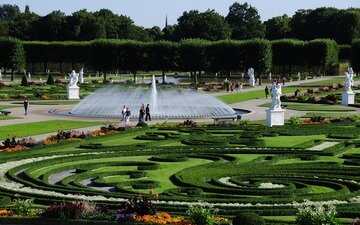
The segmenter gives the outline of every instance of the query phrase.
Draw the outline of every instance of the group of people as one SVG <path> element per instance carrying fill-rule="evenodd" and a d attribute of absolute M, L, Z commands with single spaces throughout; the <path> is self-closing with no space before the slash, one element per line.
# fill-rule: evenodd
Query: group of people
<path fill-rule="evenodd" d="M 145 107 L 143 103 L 139 111 L 139 118 L 138 122 L 141 123 L 145 122 L 144 121 L 144 117 L 145 117 L 145 121 L 151 121 L 150 108 L 149 104 Z M 130 122 L 131 112 L 129 108 L 124 105 L 121 114 L 122 112 L 122 117 L 121 121 L 125 121 L 125 125 L 126 127 L 131 125 Z"/>

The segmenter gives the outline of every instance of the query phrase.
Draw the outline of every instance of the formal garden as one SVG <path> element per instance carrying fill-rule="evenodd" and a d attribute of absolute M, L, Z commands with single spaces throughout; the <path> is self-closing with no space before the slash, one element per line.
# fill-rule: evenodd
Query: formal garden
<path fill-rule="evenodd" d="M 360 12 L 358 8 L 341 9 L 324 7 L 311 10 L 298 10 L 291 18 L 285 14 L 262 22 L 256 9 L 246 3 L 232 3 L 225 18 L 214 10 L 184 12 L 175 25 L 165 24 L 163 31 L 157 26 L 146 28 L 137 25 L 129 17 L 116 14 L 107 9 L 91 12 L 84 9 L 67 16 L 59 10 L 44 16 L 31 12 L 28 5 L 22 13 L 17 5 L 0 4 L 0 224 L 81 225 L 117 224 L 232 225 L 294 224 L 303 225 L 360 225 L 360 99 L 359 95 L 360 49 Z M 153 120 L 145 123 L 136 113 L 141 104 L 144 111 L 144 104 L 150 103 Z M 122 109 L 123 105 L 132 107 L 132 126 Z M 233 109 L 244 110 L 246 114 L 238 115 Z"/>

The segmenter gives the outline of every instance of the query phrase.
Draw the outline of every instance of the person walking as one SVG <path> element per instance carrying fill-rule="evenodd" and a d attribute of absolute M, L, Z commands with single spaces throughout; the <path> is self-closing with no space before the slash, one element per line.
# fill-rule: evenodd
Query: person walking
<path fill-rule="evenodd" d="M 125 118 L 125 114 L 127 110 L 126 111 L 126 107 L 124 104 L 122 111 L 121 110 L 122 117 L 121 121 L 123 121 Z"/>
<path fill-rule="evenodd" d="M 148 103 L 145 110 L 146 114 L 145 121 L 149 121 L 147 120 L 151 121 L 151 118 L 149 105 Z"/>
<path fill-rule="evenodd" d="M 24 106 L 25 115 L 27 115 L 29 106 L 29 102 L 27 97 L 25 97 L 24 100 L 23 104 Z"/>
<path fill-rule="evenodd" d="M 267 100 L 269 93 L 269 91 L 268 86 L 266 86 L 265 89 L 265 94 Z"/>
<path fill-rule="evenodd" d="M 131 112 L 129 108 L 127 106 L 125 114 L 125 127 L 127 127 L 131 125 L 130 122 Z"/>
<path fill-rule="evenodd" d="M 143 104 L 140 108 L 139 113 L 139 118 L 138 122 L 141 123 L 145 122 L 144 121 L 145 111 L 144 106 Z"/>

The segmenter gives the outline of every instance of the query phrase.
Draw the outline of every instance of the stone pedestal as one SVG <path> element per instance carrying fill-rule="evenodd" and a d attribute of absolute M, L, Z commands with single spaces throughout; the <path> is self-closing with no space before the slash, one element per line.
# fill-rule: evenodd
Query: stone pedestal
<path fill-rule="evenodd" d="M 350 104 L 354 104 L 355 94 L 354 92 L 343 92 L 342 95 L 342 105 L 345 106 L 349 105 Z"/>
<path fill-rule="evenodd" d="M 266 109 L 266 125 L 269 127 L 275 126 L 279 126 L 284 125 L 284 122 L 285 110 L 272 110 L 268 109 L 267 111 Z"/>
<path fill-rule="evenodd" d="M 77 86 L 71 86 L 73 87 L 68 86 L 67 89 L 67 99 L 70 100 L 75 100 L 80 99 L 79 96 L 79 87 Z"/>

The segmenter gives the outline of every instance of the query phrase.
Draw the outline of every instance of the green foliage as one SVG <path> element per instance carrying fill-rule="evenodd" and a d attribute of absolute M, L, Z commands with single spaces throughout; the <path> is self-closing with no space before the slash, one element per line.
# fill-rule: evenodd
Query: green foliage
<path fill-rule="evenodd" d="M 21 86 L 28 86 L 28 83 L 26 75 L 23 75 L 21 81 Z"/>
<path fill-rule="evenodd" d="M 229 26 L 226 22 L 223 16 L 213 10 L 208 10 L 204 12 L 200 13 L 196 10 L 191 10 L 188 12 L 184 12 L 178 20 L 178 24 L 175 29 L 175 33 L 177 34 L 177 39 L 180 40 L 190 38 L 197 38 L 214 41 L 218 40 L 229 39 L 230 37 L 231 31 Z"/>
<path fill-rule="evenodd" d="M 14 205 L 14 210 L 15 214 L 24 216 L 28 215 L 32 215 L 35 211 L 33 201 L 33 199 L 25 199 L 25 200 L 17 198 L 13 201 Z"/>
<path fill-rule="evenodd" d="M 237 215 L 233 220 L 233 225 L 265 225 L 265 223 L 264 219 L 257 214 L 252 212 L 245 212 Z"/>
<path fill-rule="evenodd" d="M 50 85 L 54 85 L 55 83 L 54 79 L 52 74 L 50 73 L 48 76 L 46 84 Z"/>
<path fill-rule="evenodd" d="M 320 203 L 313 203 L 307 200 L 304 201 L 306 202 L 298 204 L 297 207 L 298 211 L 296 215 L 296 223 L 299 225 L 317 225 L 321 224 L 338 225 L 339 223 L 337 219 L 336 218 L 336 214 L 337 214 L 335 206 L 328 204 L 330 205 L 324 205 Z"/>
<path fill-rule="evenodd" d="M 360 39 L 356 39 L 352 44 L 351 53 L 351 64 L 354 70 L 354 71 L 359 72 L 360 70 L 360 56 L 359 58 L 360 52 Z"/>
<path fill-rule="evenodd" d="M 25 65 L 25 54 L 23 46 L 23 43 L 19 40 L 11 38 L 7 38 L 1 37 L 0 40 L 0 52 L 1 50 L 0 59 L 0 67 L 4 68 L 8 68 L 12 69 L 13 73 L 12 74 L 11 80 L 14 80 L 14 71 L 17 70 L 23 69 Z"/>
<path fill-rule="evenodd" d="M 299 125 L 300 119 L 299 121 L 299 117 L 292 116 L 294 117 L 290 117 L 288 121 L 288 122 L 290 126 L 294 126 Z"/>
<path fill-rule="evenodd" d="M 188 213 L 189 217 L 193 224 L 200 225 L 213 225 L 215 221 L 214 222 L 215 217 L 214 212 L 215 210 L 211 207 L 204 204 L 199 204 L 201 205 L 190 205 L 189 208 Z"/>
<path fill-rule="evenodd" d="M 226 15 L 226 20 L 232 29 L 232 33 L 231 38 L 234 39 L 241 39 L 262 38 L 265 36 L 264 32 L 265 28 L 260 19 L 260 15 L 258 13 L 257 9 L 253 7 L 246 2 L 242 4 L 235 2 L 229 8 L 229 12 L 227 16 Z"/>

